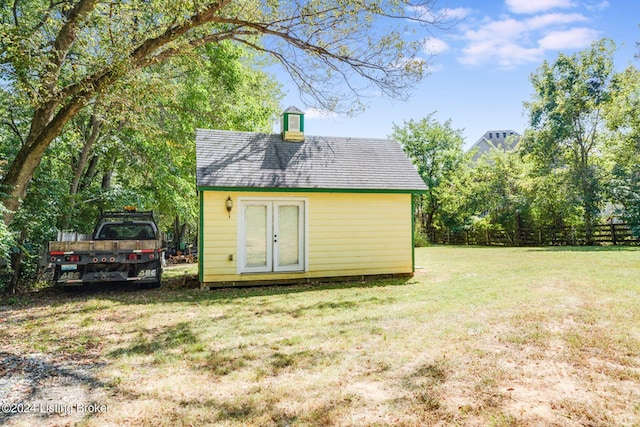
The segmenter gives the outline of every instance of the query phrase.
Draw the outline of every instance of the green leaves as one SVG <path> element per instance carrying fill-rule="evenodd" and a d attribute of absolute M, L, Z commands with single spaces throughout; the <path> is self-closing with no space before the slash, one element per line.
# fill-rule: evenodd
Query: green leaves
<path fill-rule="evenodd" d="M 590 243 L 591 236 L 590 232 L 600 210 L 601 195 L 600 172 L 597 157 L 603 142 L 605 127 L 605 113 L 612 96 L 614 76 L 613 69 L 613 42 L 602 40 L 592 44 L 591 48 L 568 56 L 561 53 L 553 64 L 545 62 L 531 78 L 534 90 L 532 101 L 525 104 L 530 114 L 531 129 L 526 132 L 523 141 L 523 149 L 537 165 L 541 174 L 548 174 L 556 169 L 568 168 L 571 172 L 572 189 L 580 203 L 587 232 L 587 239 Z"/>
<path fill-rule="evenodd" d="M 4 251 L 12 242 L 13 230 L 24 232 L 25 240 L 36 249 L 55 237 L 56 229 L 73 229 L 80 232 L 90 233 L 100 210 L 118 210 L 127 205 L 135 205 L 140 209 L 154 210 L 163 227 L 168 228 L 177 216 L 187 225 L 192 235 L 197 228 L 197 199 L 195 183 L 195 127 L 258 131 L 270 131 L 280 109 L 278 102 L 281 98 L 279 87 L 272 77 L 258 69 L 258 60 L 240 46 L 228 43 L 198 47 L 190 55 L 178 57 L 122 79 L 107 92 L 93 98 L 87 107 L 74 116 L 44 153 L 41 166 L 35 172 L 32 183 L 10 228 L 0 236 L 0 251 Z M 18 92 L 0 92 L 0 113 L 3 124 L 14 122 L 15 131 L 7 126 L 0 126 L 0 158 L 13 159 L 21 145 L 20 138 L 28 134 L 29 116 L 34 111 L 28 107 L 28 100 Z M 5 161 L 0 168 L 0 177 L 9 165 Z M 36 271 L 30 268 L 22 271 Z"/>
<path fill-rule="evenodd" d="M 412 119 L 404 123 L 402 127 L 394 124 L 391 137 L 401 144 L 407 156 L 411 159 L 428 188 L 428 192 L 418 204 L 423 213 L 423 226 L 427 232 L 432 228 L 433 222 L 438 219 L 448 186 L 453 177 L 464 161 L 464 156 L 462 150 L 463 139 L 460 130 L 453 129 L 451 119 L 442 124 L 435 120 L 432 114 L 418 121 Z"/>

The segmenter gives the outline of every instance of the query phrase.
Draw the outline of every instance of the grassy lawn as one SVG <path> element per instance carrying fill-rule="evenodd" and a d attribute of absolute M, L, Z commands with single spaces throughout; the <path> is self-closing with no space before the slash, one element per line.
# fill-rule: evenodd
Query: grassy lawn
<path fill-rule="evenodd" d="M 78 405 L 104 405 L 101 411 L 37 411 L 0 415 L 0 425 L 104 425 L 339 426 L 393 425 L 530 426 L 639 426 L 640 418 L 640 249 L 558 249 L 429 247 L 416 250 L 417 275 L 409 279 L 342 284 L 206 291 L 190 290 L 101 291 L 70 293 L 50 292 L 22 298 L 0 308 L 0 378 L 14 378 L 14 384 L 0 379 L 0 401 L 7 403 Z"/>

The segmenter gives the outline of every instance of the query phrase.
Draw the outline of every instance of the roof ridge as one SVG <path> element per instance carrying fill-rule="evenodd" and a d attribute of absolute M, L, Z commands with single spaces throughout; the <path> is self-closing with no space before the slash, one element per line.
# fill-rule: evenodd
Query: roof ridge
<path fill-rule="evenodd" d="M 309 138 L 316 139 L 323 138 L 341 140 L 351 140 L 374 141 L 392 141 L 397 143 L 396 139 L 377 137 L 349 136 L 320 135 L 311 135 L 305 133 L 305 138 Z M 219 129 L 214 129 L 196 128 L 196 132 L 221 133 L 235 133 L 242 134 L 263 135 L 268 136 L 281 137 L 281 134 L 272 132 L 271 133 L 263 132 L 246 131 L 242 131 Z M 289 143 L 291 142 L 283 141 Z"/>

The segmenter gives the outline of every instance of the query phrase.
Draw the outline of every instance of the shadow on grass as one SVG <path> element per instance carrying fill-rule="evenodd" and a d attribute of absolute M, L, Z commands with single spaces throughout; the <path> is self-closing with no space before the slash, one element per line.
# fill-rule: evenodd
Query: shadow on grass
<path fill-rule="evenodd" d="M 140 333 L 137 339 L 133 340 L 130 346 L 125 348 L 121 348 L 113 351 L 108 354 L 111 357 L 120 357 L 126 355 L 150 355 L 157 352 L 175 348 L 187 344 L 193 344 L 197 343 L 198 339 L 192 330 L 189 323 L 182 322 L 163 330 L 151 337 L 146 336 L 144 332 Z"/>
<path fill-rule="evenodd" d="M 412 372 L 404 377 L 401 382 L 403 387 L 410 392 L 406 398 L 411 406 L 416 406 L 429 411 L 436 411 L 441 408 L 440 397 L 440 389 L 444 384 L 449 376 L 447 368 L 440 362 L 436 362 L 420 366 Z"/>
<path fill-rule="evenodd" d="M 304 284 L 268 285 L 240 287 L 218 288 L 211 290 L 171 290 L 163 288 L 151 290 L 120 289 L 109 289 L 105 290 L 100 288 L 91 289 L 87 288 L 73 294 L 74 299 L 103 299 L 118 303 L 133 304 L 174 303 L 189 302 L 193 303 L 204 302 L 215 302 L 220 303 L 231 302 L 247 298 L 264 297 L 316 292 L 329 290 L 366 289 L 383 288 L 393 286 L 403 286 L 416 281 L 411 277 L 404 277 L 400 278 L 385 278 L 368 281 L 352 281 Z M 314 307 L 306 307 L 310 309 L 335 308 L 350 308 L 345 306 L 352 303 L 328 302 Z M 58 298 L 63 298 L 65 294 L 58 291 Z"/>
<path fill-rule="evenodd" d="M 95 377 L 95 370 L 105 365 L 91 360 L 90 364 L 85 360 L 79 362 L 59 356 L 53 357 L 38 353 L 26 355 L 0 351 L 0 370 L 2 377 L 0 392 L 0 400 L 3 404 L 3 410 L 0 414 L 0 426 L 14 420 L 20 425 L 40 425 L 53 415 L 70 416 L 77 422 L 79 418 L 84 418 L 83 413 L 71 411 L 72 405 L 76 407 L 95 403 L 100 391 L 111 387 Z M 20 408 L 32 408 L 27 410 L 20 410 Z"/>

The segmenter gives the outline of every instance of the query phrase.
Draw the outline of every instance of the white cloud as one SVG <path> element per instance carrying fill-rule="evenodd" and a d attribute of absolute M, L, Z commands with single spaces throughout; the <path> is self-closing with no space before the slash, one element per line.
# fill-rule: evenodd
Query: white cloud
<path fill-rule="evenodd" d="M 466 8 L 444 8 L 435 10 L 425 6 L 413 6 L 408 8 L 409 11 L 413 12 L 413 17 L 428 20 L 452 20 L 454 21 L 463 19 L 470 14 L 471 10 Z"/>
<path fill-rule="evenodd" d="M 521 46 L 516 43 L 495 43 L 486 41 L 479 43 L 475 43 L 464 49 L 464 56 L 458 60 L 465 65 L 478 66 L 486 63 L 498 68 L 512 68 L 518 65 L 526 63 L 539 61 L 542 57 L 544 52 L 540 47 L 527 47 Z"/>
<path fill-rule="evenodd" d="M 581 49 L 589 46 L 592 41 L 598 39 L 599 33 L 593 29 L 587 28 L 574 28 L 569 30 L 559 31 L 551 31 L 539 40 L 539 45 L 542 49 L 549 50 L 576 49 Z"/>
<path fill-rule="evenodd" d="M 471 13 L 470 9 L 464 8 L 445 8 L 440 10 L 440 13 L 447 17 L 448 18 L 458 19 L 462 19 L 466 17 Z"/>
<path fill-rule="evenodd" d="M 424 41 L 424 51 L 430 55 L 436 55 L 445 51 L 449 50 L 449 45 L 444 41 L 440 39 L 436 38 L 429 38 Z"/>
<path fill-rule="evenodd" d="M 499 21 L 490 22 L 475 30 L 469 30 L 464 33 L 464 38 L 468 41 L 468 45 L 463 50 L 464 57 L 460 58 L 460 62 L 467 65 L 479 65 L 485 62 L 496 64 L 502 67 L 507 67 L 540 57 L 540 53 L 537 48 L 528 48 L 519 46 L 518 42 L 522 39 L 526 29 L 522 22 L 510 18 Z"/>
<path fill-rule="evenodd" d="M 329 118 L 330 119 L 338 117 L 336 113 L 328 110 L 323 110 L 315 108 L 309 108 L 304 111 L 306 119 L 325 119 Z"/>
<path fill-rule="evenodd" d="M 557 13 L 550 14 L 546 14 L 533 17 L 523 21 L 527 29 L 535 29 L 542 28 L 554 25 L 561 25 L 588 21 L 587 17 L 578 13 L 567 14 Z"/>
<path fill-rule="evenodd" d="M 588 3 L 584 6 L 589 10 L 592 11 L 601 11 L 609 7 L 610 3 L 606 0 L 603 0 L 592 4 Z"/>
<path fill-rule="evenodd" d="M 506 4 L 511 12 L 519 14 L 531 14 L 549 10 L 559 8 L 567 8 L 575 6 L 571 0 L 506 0 Z"/>
<path fill-rule="evenodd" d="M 532 14 L 522 18 L 509 14 L 502 16 L 498 19 L 485 18 L 481 21 L 471 22 L 460 38 L 466 43 L 461 49 L 462 55 L 458 59 L 460 63 L 471 66 L 487 65 L 503 68 L 512 68 L 521 64 L 540 62 L 547 52 L 565 49 L 582 49 L 599 37 L 599 32 L 586 26 L 591 20 L 587 6 L 582 5 L 582 10 L 575 13 L 552 13 L 538 12 L 556 8 L 573 6 L 569 0 L 504 0 L 513 12 L 523 13 L 527 12 Z M 604 7 L 604 1 L 599 6 Z"/>

